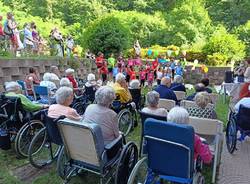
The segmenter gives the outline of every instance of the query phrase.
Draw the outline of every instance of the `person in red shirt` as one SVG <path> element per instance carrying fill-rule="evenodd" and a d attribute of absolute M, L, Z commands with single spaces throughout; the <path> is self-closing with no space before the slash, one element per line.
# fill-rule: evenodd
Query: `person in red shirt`
<path fill-rule="evenodd" d="M 96 61 L 95 62 L 98 69 L 98 74 L 99 74 L 98 78 L 100 78 L 101 74 L 101 68 L 103 67 L 104 63 L 104 54 L 100 52 L 98 53 L 98 57 L 96 57 Z"/>
<path fill-rule="evenodd" d="M 100 73 L 102 77 L 102 81 L 105 82 L 106 82 L 107 78 L 108 72 L 107 62 L 105 61 L 103 61 L 103 65 L 100 69 Z"/>
<path fill-rule="evenodd" d="M 141 66 L 140 72 L 140 76 L 141 86 L 144 87 L 146 78 L 146 70 L 142 67 Z"/>
<path fill-rule="evenodd" d="M 1 15 L 0 17 L 0 39 L 3 39 L 4 38 L 4 34 L 2 22 L 3 17 Z"/>
<path fill-rule="evenodd" d="M 66 75 L 66 79 L 67 77 L 71 83 L 73 88 L 76 89 L 78 88 L 78 85 L 76 79 L 75 79 L 73 74 L 74 74 L 75 71 L 73 71 L 75 70 L 70 68 L 65 71 Z"/>
<path fill-rule="evenodd" d="M 156 58 L 152 63 L 152 69 L 154 73 L 154 78 L 155 80 L 157 76 L 158 62 L 158 58 Z"/>

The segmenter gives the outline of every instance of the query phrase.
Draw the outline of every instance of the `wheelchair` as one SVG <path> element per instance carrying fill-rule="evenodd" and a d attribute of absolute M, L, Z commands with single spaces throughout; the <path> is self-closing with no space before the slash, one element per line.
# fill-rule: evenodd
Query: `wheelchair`
<path fill-rule="evenodd" d="M 118 123 L 119 129 L 122 133 L 123 131 L 124 136 L 126 136 L 130 133 L 132 129 L 138 125 L 138 121 L 137 114 L 136 106 L 133 102 L 124 104 L 120 102 L 119 98 L 115 99 L 117 100 L 114 100 L 111 106 L 111 110 L 112 108 L 118 115 Z"/>
<path fill-rule="evenodd" d="M 229 118 L 226 129 L 226 142 L 227 148 L 229 153 L 233 154 L 234 151 L 238 149 L 236 147 L 237 141 L 243 142 L 247 136 L 250 136 L 250 108 L 245 107 L 242 105 L 240 105 L 239 111 L 238 113 L 231 111 L 229 115 Z M 238 132 L 240 133 L 238 137 Z"/>
<path fill-rule="evenodd" d="M 72 176 L 80 173 L 81 171 L 93 173 L 99 176 L 100 184 L 112 183 L 117 184 L 126 184 L 131 171 L 136 163 L 138 159 L 138 151 L 135 143 L 131 142 L 125 144 L 125 138 L 121 135 L 113 141 L 106 145 L 104 145 L 101 129 L 99 125 L 94 123 L 86 123 L 82 121 L 73 121 L 68 119 L 64 119 L 59 121 L 58 125 L 64 144 L 64 148 L 60 152 L 57 162 L 57 171 L 59 176 L 66 182 L 70 180 Z"/>
<path fill-rule="evenodd" d="M 41 117 L 41 113 L 40 111 L 32 113 L 28 112 L 25 111 L 22 106 L 20 98 L 16 97 L 6 97 L 3 93 L 0 97 L 0 103 L 1 107 L 0 112 L 1 121 L 0 128 L 6 130 L 8 133 L 10 137 L 10 141 L 14 143 L 14 147 L 16 152 L 19 157 L 24 157 L 24 158 L 28 156 L 28 148 L 30 143 L 32 139 L 36 133 L 37 132 L 44 127 L 43 123 L 40 121 Z"/>
<path fill-rule="evenodd" d="M 75 95 L 74 99 L 71 105 L 72 108 L 76 110 L 79 115 L 83 115 L 84 114 L 86 109 L 89 104 L 91 104 L 91 103 L 88 99 L 87 95 L 83 93 L 83 94 L 79 96 Z"/>
<path fill-rule="evenodd" d="M 132 101 L 136 104 L 136 109 L 138 110 L 142 109 L 145 105 L 145 96 L 141 94 L 141 89 L 129 89 L 130 93 L 132 97 Z"/>
<path fill-rule="evenodd" d="M 43 122 L 45 126 L 45 127 L 40 130 L 33 138 L 29 146 L 28 153 L 28 158 L 30 162 L 31 165 L 36 168 L 40 169 L 50 164 L 55 160 L 57 159 L 59 152 L 61 149 L 63 144 L 62 141 L 59 131 L 57 127 L 57 123 L 60 119 L 64 119 L 65 117 L 66 116 L 61 116 L 58 118 L 54 119 L 47 116 L 47 111 L 43 111 Z"/>
<path fill-rule="evenodd" d="M 197 184 L 204 184 L 205 182 L 204 178 L 201 173 L 202 165 L 201 159 L 199 157 L 194 161 L 194 130 L 191 126 L 185 125 L 180 125 L 150 118 L 146 120 L 144 130 L 144 151 L 147 155 L 147 157 L 142 158 L 135 166 L 131 173 L 130 178 L 129 176 L 128 184 L 140 184 L 144 183 L 149 184 L 157 183 L 158 184 L 166 182 L 174 183 Z"/>

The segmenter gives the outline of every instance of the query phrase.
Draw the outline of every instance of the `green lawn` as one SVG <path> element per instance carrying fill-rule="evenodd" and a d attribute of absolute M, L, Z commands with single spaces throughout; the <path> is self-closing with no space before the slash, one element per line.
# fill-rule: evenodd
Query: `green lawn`
<path fill-rule="evenodd" d="M 23 184 L 28 183 L 22 181 L 14 176 L 13 172 L 16 168 L 21 167 L 26 164 L 28 164 L 28 160 L 24 159 L 17 159 L 14 150 L 10 150 L 8 151 L 0 151 L 0 164 L 1 162 L 0 171 L 0 184 Z M 58 184 L 62 183 L 62 181 L 57 175 L 55 169 L 55 162 L 53 166 L 53 167 L 43 174 L 33 179 L 33 184 Z M 223 105 L 223 100 L 222 96 L 220 96 L 219 101 L 216 108 L 216 111 L 218 115 L 218 119 L 219 119 L 224 122 L 224 126 L 225 124 L 227 119 L 228 109 L 228 103 L 224 104 Z M 72 184 L 78 184 L 83 183 L 90 184 L 94 184 L 98 183 L 98 180 L 96 176 L 91 174 L 87 174 L 87 175 L 83 177 L 76 177 L 69 182 Z M 135 141 L 137 145 L 139 144 L 140 136 L 140 126 L 137 127 L 130 135 L 127 140 L 130 140 Z M 205 175 L 207 184 L 211 183 L 211 167 L 206 166 L 203 171 L 204 176 Z"/>

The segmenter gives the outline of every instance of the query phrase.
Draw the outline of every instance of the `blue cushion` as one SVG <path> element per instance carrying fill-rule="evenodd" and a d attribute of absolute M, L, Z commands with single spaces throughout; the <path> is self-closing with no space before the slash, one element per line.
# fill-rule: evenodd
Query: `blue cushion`
<path fill-rule="evenodd" d="M 148 166 L 154 173 L 169 176 L 184 178 L 189 178 L 189 173 L 191 178 L 193 174 L 193 166 L 194 144 L 194 130 L 191 126 L 185 125 L 179 125 L 174 123 L 170 123 L 165 121 L 161 121 L 149 118 L 145 122 L 144 131 L 144 135 L 146 142 L 146 151 L 148 155 Z M 182 147 L 160 141 L 147 138 L 149 136 L 160 139 L 184 145 L 190 149 L 190 157 L 191 163 L 188 162 L 189 156 L 188 151 Z M 190 166 L 190 174 L 188 170 Z"/>

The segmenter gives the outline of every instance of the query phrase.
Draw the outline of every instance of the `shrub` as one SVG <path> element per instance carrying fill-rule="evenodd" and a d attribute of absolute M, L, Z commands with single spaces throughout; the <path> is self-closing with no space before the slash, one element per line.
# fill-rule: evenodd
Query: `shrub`
<path fill-rule="evenodd" d="M 208 55 L 212 55 L 215 53 L 223 55 L 230 61 L 237 61 L 243 59 L 245 56 L 245 50 L 246 46 L 245 45 L 242 41 L 238 39 L 237 35 L 232 34 L 228 33 L 224 27 L 220 26 L 221 27 L 218 27 L 209 39 L 203 49 L 203 52 Z"/>
<path fill-rule="evenodd" d="M 206 55 L 201 51 L 196 51 L 188 50 L 187 53 L 186 57 L 187 61 L 194 61 L 196 59 L 200 61 L 198 62 L 205 62 L 206 58 Z"/>
<path fill-rule="evenodd" d="M 220 53 L 213 53 L 213 55 L 208 55 L 207 58 L 207 64 L 211 66 L 215 66 L 226 65 L 228 60 L 227 56 L 224 55 Z"/>
<path fill-rule="evenodd" d="M 239 26 L 235 31 L 237 35 L 238 34 L 240 40 L 242 40 L 247 46 L 247 56 L 250 56 L 250 20 L 244 25 Z"/>
<path fill-rule="evenodd" d="M 117 53 L 117 54 L 122 51 L 127 49 L 129 45 L 129 37 L 130 39 L 129 31 L 127 28 L 122 25 L 118 18 L 107 16 L 105 17 L 100 19 L 98 19 L 89 26 L 86 30 L 83 38 L 84 42 L 85 48 L 89 48 L 92 52 L 96 54 L 100 51 L 107 55 L 111 53 Z"/>

